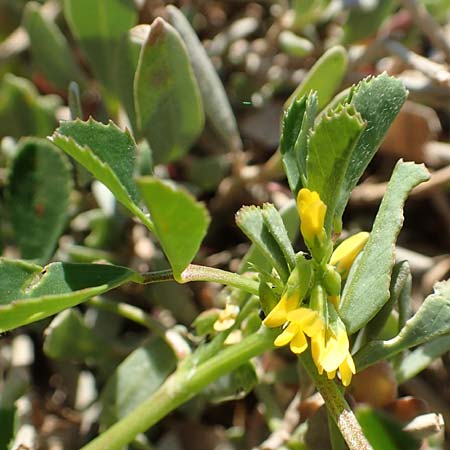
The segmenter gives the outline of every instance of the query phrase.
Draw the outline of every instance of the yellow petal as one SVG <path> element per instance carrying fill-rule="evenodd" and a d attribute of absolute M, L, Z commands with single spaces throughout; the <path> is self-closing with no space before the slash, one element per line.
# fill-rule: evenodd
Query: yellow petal
<path fill-rule="evenodd" d="M 318 193 L 305 188 L 304 188 L 299 191 L 297 199 L 298 210 L 301 222 L 301 232 L 306 241 L 312 242 L 315 237 L 321 238 L 324 233 L 323 229 L 327 206 L 322 201 Z"/>
<path fill-rule="evenodd" d="M 263 322 L 264 325 L 271 328 L 278 327 L 282 325 L 286 322 L 286 318 L 288 310 L 288 308 L 290 305 L 286 297 L 287 296 L 283 296 L 277 304 L 266 317 Z"/>
<path fill-rule="evenodd" d="M 329 372 L 337 370 L 340 365 L 348 355 L 349 345 L 348 338 L 346 333 L 343 329 L 338 335 L 338 337 L 331 336 L 327 341 L 325 351 L 322 358 L 320 362 L 326 371 Z"/>
<path fill-rule="evenodd" d="M 329 372 L 327 372 L 327 376 L 329 380 L 330 380 L 334 379 L 336 374 L 336 370 Z"/>
<path fill-rule="evenodd" d="M 300 328 L 296 323 L 292 323 L 287 326 L 285 330 L 283 330 L 281 334 L 275 339 L 274 344 L 276 346 L 283 346 L 289 343 L 300 330 Z"/>
<path fill-rule="evenodd" d="M 352 375 L 356 373 L 354 362 L 352 356 L 348 353 L 346 358 L 345 359 L 341 364 L 339 367 L 342 383 L 344 386 L 348 386 L 351 383 Z"/>
<path fill-rule="evenodd" d="M 306 349 L 308 345 L 306 338 L 303 332 L 299 331 L 291 341 L 290 344 L 290 348 L 293 353 L 298 354 L 299 354 L 306 350 Z"/>
<path fill-rule="evenodd" d="M 287 320 L 298 324 L 304 333 L 311 337 L 320 332 L 323 328 L 323 324 L 318 313 L 310 308 L 298 308 L 287 314 Z"/>
<path fill-rule="evenodd" d="M 368 232 L 360 232 L 348 238 L 341 243 L 334 251 L 332 255 L 330 260 L 330 264 L 334 265 L 338 271 L 341 275 L 346 276 L 353 262 L 357 256 L 363 248 L 367 241 L 370 235 Z"/>
<path fill-rule="evenodd" d="M 320 362 L 323 356 L 325 348 L 325 337 L 324 328 L 320 332 L 311 337 L 311 346 L 312 356 L 315 364 L 318 370 L 319 374 L 323 374 L 323 367 Z"/>
<path fill-rule="evenodd" d="M 287 315 L 287 320 L 298 323 L 299 325 L 303 325 L 304 323 L 308 323 L 314 319 L 318 314 L 317 312 L 309 308 L 301 307 L 289 312 Z"/>

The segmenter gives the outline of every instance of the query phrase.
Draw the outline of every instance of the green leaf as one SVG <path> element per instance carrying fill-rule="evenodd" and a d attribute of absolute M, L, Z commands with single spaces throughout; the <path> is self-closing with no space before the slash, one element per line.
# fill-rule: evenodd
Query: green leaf
<path fill-rule="evenodd" d="M 223 85 L 212 63 L 203 46 L 189 22 L 182 12 L 173 5 L 166 6 L 169 16 L 169 20 L 173 26 L 180 34 L 185 44 L 194 73 L 197 80 L 201 95 L 206 116 L 209 121 L 230 149 L 241 149 L 242 145 L 236 120 Z"/>
<path fill-rule="evenodd" d="M 55 112 L 56 108 L 60 105 L 61 101 L 59 97 L 51 95 L 45 96 L 39 96 L 38 92 L 33 84 L 28 80 L 8 73 L 3 76 L 0 88 L 0 137 L 9 136 L 19 139 L 23 136 L 33 135 L 34 136 L 44 137 L 52 133 L 56 125 Z"/>
<path fill-rule="evenodd" d="M 228 154 L 220 154 L 218 155 L 207 156 L 203 155 L 200 157 L 191 157 L 187 169 L 186 176 L 188 181 L 192 182 L 201 189 L 208 192 L 214 192 L 220 183 L 230 171 L 230 159 Z"/>
<path fill-rule="evenodd" d="M 24 10 L 23 24 L 29 36 L 31 53 L 33 58 L 33 63 L 44 76 L 49 81 L 58 88 L 65 91 L 71 81 L 83 82 L 83 76 L 75 60 L 72 55 L 72 52 L 65 37 L 58 27 L 42 13 L 40 4 L 36 2 L 28 2 Z"/>
<path fill-rule="evenodd" d="M 104 358 L 112 353 L 112 349 L 110 343 L 106 340 L 95 334 L 93 330 L 84 323 L 83 318 L 79 311 L 75 309 L 66 309 L 57 315 L 52 321 L 45 331 L 45 338 L 43 347 L 45 354 L 51 358 L 66 360 L 66 359 L 83 361 L 87 358 Z"/>
<path fill-rule="evenodd" d="M 341 216 L 336 217 L 337 197 L 336 193 L 340 191 L 344 183 L 344 179 L 352 154 L 353 150 L 365 127 L 364 121 L 352 105 L 345 105 L 329 111 L 323 115 L 310 134 L 307 159 L 307 181 L 306 185 L 310 190 L 318 192 L 322 201 L 327 205 L 327 209 L 325 221 L 325 229 L 330 233 L 336 218 L 340 224 Z"/>
<path fill-rule="evenodd" d="M 294 28 L 302 28 L 309 24 L 313 24 L 319 21 L 326 10 L 326 6 L 327 7 L 331 0 L 293 0 L 294 20 Z"/>
<path fill-rule="evenodd" d="M 394 420 L 384 413 L 372 409 L 368 407 L 360 407 L 355 412 L 357 418 L 366 437 L 374 450 L 419 450 L 421 447 L 421 442 L 415 439 L 409 434 L 402 429 L 402 424 Z"/>
<path fill-rule="evenodd" d="M 305 38 L 301 37 L 289 30 L 284 30 L 279 34 L 278 39 L 278 43 L 282 51 L 288 55 L 297 58 L 304 58 L 311 55 L 314 50 L 314 44 L 309 40 Z"/>
<path fill-rule="evenodd" d="M 184 44 L 176 30 L 162 19 L 158 17 L 151 25 L 150 32 L 141 51 L 134 83 L 134 93 L 137 121 L 140 134 L 148 139 L 154 153 L 155 163 L 166 163 L 181 157 L 187 152 L 202 130 L 204 123 L 204 114 L 200 95 Z"/>
<path fill-rule="evenodd" d="M 117 95 L 121 102 L 128 116 L 132 128 L 136 134 L 137 130 L 135 102 L 134 97 L 134 81 L 141 51 L 150 31 L 150 26 L 146 24 L 141 24 L 132 28 L 125 34 L 120 43 L 118 50 L 120 61 L 117 70 L 117 82 L 118 90 Z"/>
<path fill-rule="evenodd" d="M 243 207 L 236 213 L 236 222 L 238 226 L 243 232 L 252 242 L 264 256 L 270 264 L 269 272 L 273 266 L 280 276 L 282 280 L 287 281 L 289 274 L 289 270 L 283 252 L 267 226 L 264 219 L 264 215 L 262 209 L 253 205 Z"/>
<path fill-rule="evenodd" d="M 402 320 L 395 333 L 396 334 L 406 321 L 404 311 L 411 302 L 411 287 L 412 279 L 409 264 L 407 261 L 403 261 L 394 265 L 391 278 L 389 291 L 390 295 L 389 299 L 373 319 L 367 324 L 367 332 L 369 337 L 376 338 L 387 322 L 396 303 L 399 303 L 399 311 L 402 311 Z"/>
<path fill-rule="evenodd" d="M 396 5 L 392 0 L 379 0 L 374 3 L 372 8 L 362 7 L 355 7 L 350 10 L 348 17 L 343 28 L 342 44 L 346 46 L 353 43 L 375 35 L 379 31 L 382 24 L 393 11 Z"/>
<path fill-rule="evenodd" d="M 429 178 L 429 174 L 423 165 L 399 161 L 395 168 L 377 215 L 369 238 L 359 258 L 352 268 L 345 286 L 339 313 L 346 326 L 348 333 L 352 334 L 369 322 L 389 299 L 389 290 L 391 274 L 395 259 L 395 243 L 403 222 L 403 208 L 407 195 L 413 187 Z"/>
<path fill-rule="evenodd" d="M 299 225 L 300 225 L 296 202 L 291 200 L 280 212 L 280 214 L 289 238 L 290 242 L 295 242 L 299 234 Z M 270 272 L 272 268 L 271 264 L 267 260 L 255 244 L 252 244 L 249 250 L 244 257 L 239 268 L 239 273 L 243 273 L 247 270 L 254 270 L 255 266 L 266 271 Z"/>
<path fill-rule="evenodd" d="M 348 59 L 346 51 L 342 46 L 335 46 L 324 53 L 316 62 L 301 83 L 285 103 L 285 110 L 296 99 L 300 99 L 303 95 L 307 94 L 312 90 L 318 91 L 318 106 L 319 110 L 323 109 L 331 99 L 341 84 L 346 73 L 348 64 Z"/>
<path fill-rule="evenodd" d="M 269 203 L 265 203 L 262 210 L 264 222 L 272 236 L 273 236 L 282 252 L 291 270 L 293 270 L 296 265 L 296 260 L 294 251 L 281 215 L 273 205 Z"/>
<path fill-rule="evenodd" d="M 66 156 L 57 148 L 46 140 L 37 138 L 28 138 L 21 141 L 11 168 L 8 181 L 8 198 L 12 225 L 23 259 L 35 259 L 41 263 L 46 263 L 52 255 L 58 240 L 64 229 L 68 219 L 69 211 L 69 198 L 72 187 L 72 180 L 71 169 Z"/>
<path fill-rule="evenodd" d="M 208 401 L 216 404 L 232 400 L 236 400 L 244 398 L 256 385 L 258 382 L 258 378 L 254 366 L 251 362 L 247 362 L 231 372 L 224 375 L 214 382 L 209 385 L 202 391 L 201 395 L 207 399 Z"/>
<path fill-rule="evenodd" d="M 283 115 L 281 136 L 280 143 L 280 149 L 284 170 L 286 174 L 291 191 L 295 194 L 300 190 L 302 181 L 306 176 L 306 170 L 302 173 L 295 149 L 295 145 L 300 133 L 306 109 L 306 96 L 302 96 L 291 103 Z"/>
<path fill-rule="evenodd" d="M 387 341 L 372 341 L 358 351 L 355 356 L 355 363 L 359 371 L 378 361 L 389 358 L 409 348 L 414 347 L 432 340 L 440 336 L 445 335 L 450 333 L 450 281 L 445 281 L 436 284 L 434 288 L 434 293 L 426 298 L 417 312 L 405 325 L 397 336 Z"/>
<path fill-rule="evenodd" d="M 434 360 L 442 356 L 446 353 L 450 351 L 450 334 L 446 334 L 418 347 L 407 355 L 395 369 L 396 378 L 399 385 L 400 384 L 414 377 L 422 371 L 429 367 Z"/>
<path fill-rule="evenodd" d="M 306 185 L 307 171 L 308 138 L 313 127 L 317 112 L 317 92 L 313 91 L 308 94 L 293 102 L 283 114 L 282 129 L 282 133 L 280 143 L 280 148 L 284 169 L 287 176 L 290 187 L 295 197 L 302 186 Z"/>
<path fill-rule="evenodd" d="M 294 151 L 298 165 L 300 174 L 300 179 L 303 186 L 305 186 L 307 181 L 307 157 L 309 150 L 309 141 L 311 130 L 313 129 L 317 115 L 318 107 L 318 99 L 316 91 L 311 91 L 308 95 L 306 102 L 306 107 L 301 126 L 300 131 L 296 140 L 294 148 Z M 297 196 L 297 191 L 295 191 L 293 195 Z"/>
<path fill-rule="evenodd" d="M 101 395 L 101 400 L 103 407 L 100 421 L 103 427 L 111 425 L 128 414 L 158 389 L 158 388 L 176 367 L 176 359 L 172 350 L 162 339 L 158 338 L 135 350 L 119 365 L 108 381 Z"/>
<path fill-rule="evenodd" d="M 133 0 L 63 0 L 64 14 L 72 32 L 78 41 L 94 73 L 107 89 L 114 93 L 118 90 L 116 77 L 118 68 L 121 63 L 119 49 L 122 38 L 137 21 L 137 14 L 135 5 Z"/>
<path fill-rule="evenodd" d="M 52 142 L 63 150 L 89 171 L 111 191 L 117 199 L 121 203 L 140 219 L 152 231 L 154 226 L 137 205 L 139 201 L 139 194 L 133 178 L 134 164 L 136 153 L 136 144 L 128 131 L 123 132 L 112 121 L 107 125 L 97 122 L 91 118 L 86 122 L 79 120 L 63 122 L 51 137 Z"/>
<path fill-rule="evenodd" d="M 354 150 L 345 176 L 344 183 L 339 195 L 339 201 L 336 210 L 336 217 L 341 217 L 349 198 L 351 192 L 363 174 L 367 166 L 378 149 L 384 137 L 406 99 L 407 92 L 401 81 L 383 74 L 375 78 L 368 78 L 359 83 L 355 89 L 351 90 L 349 102 L 353 105 L 367 125 Z"/>
<path fill-rule="evenodd" d="M 3 288 L 0 303 L 0 332 L 10 330 L 45 318 L 116 287 L 129 281 L 141 282 L 141 278 L 139 274 L 123 267 L 110 265 L 94 264 L 53 263 L 43 268 L 39 266 L 22 261 L 2 259 L 0 261 L 0 283 Z"/>
<path fill-rule="evenodd" d="M 175 279 L 179 279 L 182 272 L 191 262 L 196 254 L 205 235 L 210 221 L 206 208 L 185 191 L 174 187 L 163 181 L 152 177 L 143 177 L 138 180 L 138 185 L 143 199 L 151 215 L 154 225 L 154 231 L 173 269 Z"/>

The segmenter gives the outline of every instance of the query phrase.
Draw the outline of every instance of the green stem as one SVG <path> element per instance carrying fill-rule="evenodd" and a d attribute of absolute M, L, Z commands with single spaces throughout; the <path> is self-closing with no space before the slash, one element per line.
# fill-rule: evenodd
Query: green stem
<path fill-rule="evenodd" d="M 181 274 L 180 278 L 175 281 L 183 284 L 194 281 L 204 281 L 213 282 L 241 289 L 246 292 L 253 294 L 258 295 L 259 291 L 259 286 L 258 282 L 248 277 L 223 270 L 199 265 L 190 264 Z M 150 272 L 142 274 L 144 284 L 158 282 L 175 280 L 172 269 L 154 272 Z"/>
<path fill-rule="evenodd" d="M 350 407 L 343 396 L 339 388 L 335 382 L 327 379 L 326 375 L 319 375 L 316 368 L 309 351 L 301 355 L 300 359 L 302 363 L 309 375 L 313 380 L 316 387 L 322 396 L 327 407 L 329 415 L 338 427 L 350 450 L 374 450 L 367 440 L 357 420 Z"/>
<path fill-rule="evenodd" d="M 140 433 L 145 431 L 179 406 L 193 397 L 209 384 L 228 372 L 232 371 L 250 359 L 272 348 L 274 338 L 278 330 L 270 330 L 262 327 L 259 332 L 247 337 L 239 343 L 226 348 L 204 363 L 198 366 L 185 369 L 179 369 L 169 377 L 157 391 L 129 414 L 84 447 L 80 450 L 118 450 L 129 443 Z"/>
<path fill-rule="evenodd" d="M 141 325 L 154 332 L 163 338 L 165 336 L 166 328 L 159 322 L 146 313 L 141 309 L 135 306 L 125 303 L 113 301 L 103 297 L 94 297 L 86 302 L 86 304 L 95 308 L 117 314 L 125 318 Z"/>

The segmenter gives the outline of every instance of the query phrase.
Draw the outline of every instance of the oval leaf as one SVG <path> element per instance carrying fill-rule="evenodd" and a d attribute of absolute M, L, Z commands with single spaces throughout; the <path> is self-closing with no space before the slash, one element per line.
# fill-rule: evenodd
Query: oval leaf
<path fill-rule="evenodd" d="M 0 301 L 0 333 L 40 320 L 116 287 L 129 281 L 141 282 L 141 278 L 139 274 L 123 267 L 110 265 L 91 264 L 53 263 L 44 268 L 40 266 L 16 260 L 0 259 L 0 283 L 3 287 L 3 292 Z"/>
<path fill-rule="evenodd" d="M 63 4 L 65 17 L 73 34 L 77 39 L 97 78 L 111 91 L 117 93 L 117 83 L 116 76 L 118 67 L 121 62 L 119 56 L 120 42 L 125 34 L 137 22 L 137 14 L 135 5 L 133 0 L 64 0 Z"/>
<path fill-rule="evenodd" d="M 112 122 L 107 125 L 97 122 L 91 118 L 85 122 L 78 119 L 74 121 L 63 122 L 50 139 L 55 144 L 71 156 L 88 170 L 112 192 L 117 199 L 121 203 L 140 219 L 153 232 L 153 226 L 147 217 L 142 212 L 137 205 L 139 201 L 139 194 L 133 179 L 134 165 L 136 154 L 136 144 L 128 131 L 123 131 Z"/>
<path fill-rule="evenodd" d="M 60 89 L 66 90 L 69 84 L 73 80 L 79 82 L 83 81 L 83 76 L 72 54 L 71 50 L 65 37 L 58 27 L 42 13 L 41 6 L 36 2 L 28 2 L 25 7 L 23 19 L 23 24 L 29 35 L 30 48 L 33 58 L 33 64 L 43 73 L 47 80 Z"/>
<path fill-rule="evenodd" d="M 169 20 L 174 27 L 180 34 L 186 46 L 190 61 L 196 77 L 202 98 L 206 116 L 213 126 L 216 131 L 231 149 L 241 149 L 242 145 L 235 117 L 230 104 L 223 85 L 214 67 L 203 46 L 189 22 L 182 12 L 173 5 L 168 5 L 167 10 L 169 14 Z"/>
<path fill-rule="evenodd" d="M 355 361 L 359 371 L 370 365 L 380 360 L 389 358 L 400 352 L 432 340 L 440 336 L 450 334 L 450 281 L 445 281 L 436 284 L 434 293 L 426 298 L 417 312 L 405 325 L 397 336 L 387 341 L 372 341 L 355 354 Z M 447 341 L 444 342 L 448 345 Z"/>
<path fill-rule="evenodd" d="M 350 194 L 379 147 L 384 137 L 406 99 L 407 91 L 401 81 L 384 73 L 375 78 L 369 78 L 360 82 L 350 94 L 348 101 L 353 105 L 367 125 L 353 151 L 345 176 L 343 186 L 340 191 L 338 204 L 336 210 L 336 216 L 341 218 Z"/>
<path fill-rule="evenodd" d="M 58 240 L 64 229 L 68 218 L 69 198 L 72 187 L 72 178 L 70 166 L 66 156 L 57 148 L 45 139 L 29 138 L 21 141 L 16 157 L 13 161 L 9 176 L 8 191 L 8 197 L 13 228 L 23 258 L 36 260 L 42 263 L 46 263 L 52 255 Z"/>
<path fill-rule="evenodd" d="M 168 162 L 178 158 L 185 154 L 203 129 L 204 121 L 204 115 L 199 90 L 192 71 L 185 46 L 176 30 L 162 19 L 158 18 L 152 23 L 149 35 L 141 51 L 134 83 L 134 94 L 137 120 L 137 124 L 141 135 L 147 138 L 154 153 L 154 158 L 156 163 Z"/>
<path fill-rule="evenodd" d="M 163 382 L 176 367 L 176 358 L 169 346 L 161 339 L 156 339 L 132 352 L 118 367 L 107 383 L 101 395 L 101 401 L 104 406 L 100 420 L 103 426 L 111 425 L 128 414 L 151 395 Z"/>
<path fill-rule="evenodd" d="M 291 95 L 285 103 L 285 109 L 296 99 L 298 99 L 312 90 L 318 91 L 318 104 L 319 110 L 325 107 L 332 98 L 334 94 L 341 84 L 346 73 L 348 64 L 348 59 L 346 50 L 340 46 L 336 46 L 326 51 L 315 63 L 301 83 Z"/>
<path fill-rule="evenodd" d="M 189 265 L 196 254 L 205 235 L 209 224 L 209 216 L 205 207 L 185 191 L 174 187 L 163 181 L 152 177 L 143 177 L 138 180 L 138 185 L 143 199 L 151 215 L 154 226 L 154 231 L 173 269 L 174 277 L 178 280 L 182 271 Z"/>
<path fill-rule="evenodd" d="M 399 161 L 395 168 L 377 215 L 369 238 L 359 259 L 352 269 L 344 289 L 339 313 L 349 333 L 352 334 L 368 323 L 389 299 L 389 291 L 391 274 L 395 259 L 395 243 L 403 222 L 403 206 L 409 192 L 415 186 L 429 178 L 429 174 L 423 165 Z"/>

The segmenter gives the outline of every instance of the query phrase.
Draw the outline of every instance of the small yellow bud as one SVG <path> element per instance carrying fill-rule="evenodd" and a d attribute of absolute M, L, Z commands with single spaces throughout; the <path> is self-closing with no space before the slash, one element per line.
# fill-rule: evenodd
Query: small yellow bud
<path fill-rule="evenodd" d="M 334 265 L 343 278 L 347 276 L 353 262 L 364 247 L 370 235 L 368 232 L 360 232 L 343 241 L 334 251 L 330 260 L 330 264 Z"/>
<path fill-rule="evenodd" d="M 297 202 L 298 210 L 301 222 L 301 232 L 305 240 L 311 243 L 313 243 L 316 237 L 321 241 L 325 235 L 324 224 L 327 207 L 320 198 L 319 194 L 306 188 L 302 188 L 298 193 Z"/>

